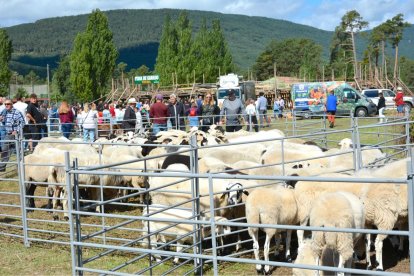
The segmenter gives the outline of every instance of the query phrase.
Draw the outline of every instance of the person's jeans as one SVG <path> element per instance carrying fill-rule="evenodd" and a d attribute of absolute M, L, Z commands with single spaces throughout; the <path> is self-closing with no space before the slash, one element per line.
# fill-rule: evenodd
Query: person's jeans
<path fill-rule="evenodd" d="M 261 127 L 264 127 L 264 124 L 265 122 L 268 127 L 269 125 L 267 117 L 267 110 L 259 110 L 259 114 L 260 124 Z"/>
<path fill-rule="evenodd" d="M 62 122 L 61 127 L 63 134 L 64 137 L 69 139 L 71 132 L 72 127 L 72 123 L 63 123 Z"/>
<path fill-rule="evenodd" d="M 3 147 L 3 140 L 4 140 L 6 135 L 6 131 L 3 125 L 2 127 L 1 125 L 0 130 L 0 149 L 4 148 Z"/>
<path fill-rule="evenodd" d="M 6 167 L 6 162 L 8 162 L 11 154 L 12 147 L 14 142 L 4 142 L 4 140 L 15 140 L 16 138 L 14 135 L 8 134 L 5 133 L 4 137 L 2 140 L 2 146 L 1 151 L 2 149 L 1 156 L 0 171 L 5 171 Z"/>
<path fill-rule="evenodd" d="M 84 129 L 83 134 L 83 138 L 84 142 L 88 142 L 89 139 L 89 142 L 94 142 L 95 140 L 95 129 Z"/>
<path fill-rule="evenodd" d="M 161 131 L 166 131 L 167 129 L 167 124 L 159 124 L 153 123 L 153 135 L 155 135 Z"/>

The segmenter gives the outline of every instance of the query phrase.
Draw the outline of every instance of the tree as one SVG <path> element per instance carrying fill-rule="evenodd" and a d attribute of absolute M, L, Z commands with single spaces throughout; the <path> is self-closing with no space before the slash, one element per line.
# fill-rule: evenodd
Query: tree
<path fill-rule="evenodd" d="M 52 82 L 52 90 L 62 95 L 65 95 L 70 89 L 70 56 L 63 56 L 58 64 L 58 68 L 55 71 L 53 75 Z"/>
<path fill-rule="evenodd" d="M 350 34 L 352 46 L 353 59 L 354 67 L 354 76 L 355 78 L 359 78 L 357 60 L 356 54 L 355 39 L 355 33 L 359 32 L 359 31 L 368 26 L 368 22 L 364 21 L 363 20 L 359 13 L 355 10 L 351 10 L 344 15 L 341 20 L 340 27 L 340 31 L 346 32 Z"/>
<path fill-rule="evenodd" d="M 299 71 L 304 75 L 308 76 L 313 79 L 317 78 L 318 71 L 322 62 L 322 47 L 311 40 L 294 38 L 281 41 L 272 40 L 266 48 L 264 52 L 261 53 L 257 59 L 253 69 L 258 79 L 264 80 L 274 76 L 274 65 L 276 62 L 278 73 L 282 75 L 291 76 L 297 75 Z"/>
<path fill-rule="evenodd" d="M 403 36 L 403 29 L 411 25 L 407 22 L 404 22 L 403 14 L 400 13 L 395 16 L 391 19 L 386 21 L 385 24 L 386 24 L 390 42 L 395 50 L 395 55 L 394 70 L 393 75 L 394 83 L 394 87 L 396 84 L 397 75 L 398 67 L 398 46 Z"/>
<path fill-rule="evenodd" d="M 77 35 L 75 39 L 73 49 L 70 56 L 70 77 L 71 87 L 76 97 L 83 101 L 89 101 L 98 98 L 104 93 L 104 89 L 115 68 L 115 64 L 118 54 L 115 46 L 113 42 L 113 35 L 109 28 L 107 16 L 98 9 L 93 11 L 88 18 L 88 22 L 85 31 Z"/>
<path fill-rule="evenodd" d="M 174 25 L 173 25 L 169 16 L 167 16 L 165 20 L 158 50 L 158 53 L 156 61 L 155 70 L 160 76 L 160 83 L 163 85 L 170 84 L 174 81 L 172 75 L 175 71 L 177 66 L 177 34 Z"/>
<path fill-rule="evenodd" d="M 192 43 L 192 26 L 190 21 L 188 18 L 188 12 L 181 12 L 175 26 L 177 37 L 177 52 L 176 59 L 178 60 L 177 65 L 177 83 L 186 83 L 189 75 L 192 73 L 195 61 L 191 55 L 190 55 Z"/>
<path fill-rule="evenodd" d="M 374 56 L 375 62 L 375 66 L 377 69 L 378 65 L 379 54 L 381 50 L 382 59 L 381 64 L 382 71 L 381 78 L 382 80 L 382 75 L 386 72 L 385 63 L 385 51 L 387 36 L 388 30 L 388 26 L 384 23 L 383 23 L 372 29 L 371 36 L 370 35 L 369 43 L 372 49 L 372 55 Z"/>
<path fill-rule="evenodd" d="M 0 29 L 0 96 L 4 96 L 8 93 L 9 89 L 9 84 L 12 73 L 10 69 L 9 68 L 9 63 L 11 59 L 11 55 L 13 51 L 12 44 L 11 40 L 10 40 L 6 31 L 2 29 Z"/>
<path fill-rule="evenodd" d="M 211 41 L 211 44 L 205 46 L 210 48 L 210 54 L 214 54 L 210 59 L 215 63 L 214 67 L 218 66 L 222 74 L 231 73 L 234 69 L 233 59 L 227 43 L 223 32 L 221 28 L 220 20 L 214 19 L 212 22 L 212 28 L 210 32 L 209 37 Z M 218 74 L 214 76 L 216 77 L 219 75 Z M 213 70 L 216 68 L 212 68 Z M 215 77 L 214 79 L 215 82 Z"/>

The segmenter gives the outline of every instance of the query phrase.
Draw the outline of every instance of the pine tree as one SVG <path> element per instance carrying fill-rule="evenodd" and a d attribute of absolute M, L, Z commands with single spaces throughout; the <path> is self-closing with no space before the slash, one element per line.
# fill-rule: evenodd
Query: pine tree
<path fill-rule="evenodd" d="M 164 85 L 173 84 L 173 78 L 172 76 L 176 70 L 177 64 L 177 34 L 174 26 L 169 16 L 167 16 L 165 20 L 158 50 L 158 53 L 155 66 L 155 72 L 159 74 L 160 78 L 160 84 Z"/>
<path fill-rule="evenodd" d="M 206 18 L 203 18 L 200 28 L 198 32 L 195 37 L 191 50 L 191 55 L 195 61 L 193 69 L 193 74 L 196 82 L 203 82 L 203 74 L 206 74 L 206 70 L 211 62 L 211 57 L 209 53 L 209 47 L 207 47 L 209 44 L 209 32 L 207 28 Z"/>
<path fill-rule="evenodd" d="M 1 29 L 0 30 L 0 96 L 6 96 L 9 90 L 9 84 L 12 73 L 9 68 L 9 63 L 11 59 L 11 55 L 13 50 L 12 47 L 12 43 L 8 36 L 7 32 L 5 30 Z"/>
<path fill-rule="evenodd" d="M 389 39 L 392 45 L 395 50 L 395 55 L 394 70 L 393 75 L 394 83 L 394 87 L 396 84 L 398 65 L 398 54 L 399 56 L 398 49 L 399 51 L 398 45 L 402 39 L 404 27 L 405 28 L 411 25 L 407 22 L 404 22 L 403 14 L 400 13 L 395 16 L 391 19 L 386 21 L 385 23 L 388 28 L 388 31 Z"/>
<path fill-rule="evenodd" d="M 177 61 L 178 59 L 177 68 L 177 79 L 178 83 L 186 83 L 189 76 L 192 73 L 195 62 L 193 58 L 190 53 L 191 53 L 192 37 L 192 28 L 190 20 L 188 18 L 188 12 L 182 12 L 177 20 L 175 28 L 177 33 Z"/>
<path fill-rule="evenodd" d="M 233 59 L 224 36 L 224 34 L 221 28 L 220 20 L 216 19 L 212 23 L 212 29 L 210 33 L 211 44 L 209 45 L 211 52 L 215 52 L 211 59 L 215 61 L 215 65 L 219 67 L 221 75 L 231 73 L 234 69 Z M 210 72 L 214 72 L 215 70 L 214 66 L 210 67 Z M 209 75 L 209 78 L 217 78 L 218 72 L 215 76 Z"/>
<path fill-rule="evenodd" d="M 110 77 L 115 69 L 115 64 L 118 53 L 113 42 L 113 35 L 109 28 L 107 16 L 97 9 L 92 12 L 88 19 L 86 30 L 76 36 L 70 59 L 70 65 L 71 73 L 70 78 L 72 89 L 76 96 L 83 101 L 89 101 L 98 98 L 102 95 Z"/>

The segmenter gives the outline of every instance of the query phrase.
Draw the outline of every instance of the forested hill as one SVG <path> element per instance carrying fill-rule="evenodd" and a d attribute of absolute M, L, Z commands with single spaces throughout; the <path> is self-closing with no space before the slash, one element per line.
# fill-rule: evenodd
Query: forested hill
<path fill-rule="evenodd" d="M 326 31 L 315 28 L 286 21 L 254 16 L 234 15 L 202 11 L 188 11 L 188 15 L 196 32 L 203 18 L 207 19 L 209 24 L 213 18 L 219 18 L 235 62 L 241 69 L 245 70 L 253 64 L 260 53 L 271 39 L 282 40 L 288 38 L 309 38 L 322 45 L 324 49 L 324 57 L 328 58 L 329 47 L 333 32 Z M 26 65 L 37 66 L 31 69 L 40 69 L 48 64 L 53 68 L 61 55 L 70 52 L 76 34 L 85 29 L 88 15 L 70 16 L 44 19 L 28 24 L 23 24 L 6 28 L 9 35 L 13 42 L 14 51 L 12 69 L 17 70 L 22 74 L 26 74 L 29 67 Z M 114 35 L 114 41 L 120 52 L 119 62 L 126 62 L 129 68 L 136 68 L 144 64 L 152 69 L 157 55 L 158 43 L 161 36 L 162 28 L 166 15 L 170 15 L 174 21 L 182 10 L 168 9 L 159 9 L 157 10 L 116 10 L 104 12 L 108 15 L 110 27 Z M 413 59 L 414 28 L 410 27 L 405 31 L 404 38 L 400 45 L 400 54 Z M 363 52 L 363 42 L 359 39 L 357 47 L 359 52 Z"/>

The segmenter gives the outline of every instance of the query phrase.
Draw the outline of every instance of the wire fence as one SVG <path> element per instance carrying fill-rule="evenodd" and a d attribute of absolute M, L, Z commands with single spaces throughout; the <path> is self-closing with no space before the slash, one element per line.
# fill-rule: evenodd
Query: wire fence
<path fill-rule="evenodd" d="M 383 124 L 361 122 L 360 118 L 349 118 L 350 129 L 326 131 L 325 117 L 318 120 L 300 120 L 283 123 L 285 133 L 296 134 L 276 139 L 263 139 L 259 141 L 236 143 L 243 149 L 262 143 L 279 143 L 281 148 L 281 159 L 274 164 L 260 164 L 259 168 L 270 167 L 282 173 L 273 176 L 256 174 L 252 175 L 229 174 L 234 170 L 245 171 L 257 169 L 253 167 L 227 168 L 227 172 L 201 173 L 199 161 L 205 150 L 224 151 L 230 145 L 219 145 L 200 148 L 194 138 L 188 146 L 139 144 L 121 144 L 116 146 L 139 150 L 147 145 L 174 149 L 174 152 L 142 157 L 124 161 L 115 160 L 116 154 L 105 160 L 105 149 L 115 145 L 108 142 L 92 143 L 98 157 L 90 163 L 84 162 L 85 157 L 93 158 L 85 150 L 81 156 L 77 149 L 83 149 L 91 143 L 50 140 L 41 140 L 37 147 L 46 146 L 69 151 L 65 156 L 34 161 L 23 151 L 29 140 L 22 138 L 2 142 L 11 144 L 9 161 L 0 179 L 3 183 L 0 188 L 0 234 L 22 239 L 27 247 L 32 241 L 71 245 L 72 274 L 99 273 L 116 275 L 135 274 L 219 274 L 222 262 L 230 265 L 245 264 L 292 268 L 315 269 L 327 271 L 375 275 L 393 275 L 402 273 L 394 273 L 289 263 L 285 259 L 255 260 L 253 242 L 247 231 L 252 227 L 316 231 L 338 231 L 408 236 L 410 241 L 414 240 L 413 225 L 413 189 L 411 147 L 409 133 L 410 120 L 398 118 Z M 292 225 L 261 225 L 246 222 L 244 191 L 251 192 L 256 188 L 280 186 L 291 180 L 344 183 L 371 183 L 407 186 L 407 194 L 409 227 L 405 230 L 320 228 Z M 283 150 L 291 139 L 314 140 L 320 145 L 330 149 L 345 137 L 352 138 L 356 147 L 323 157 L 352 155 L 352 167 L 347 172 L 382 165 L 392 159 L 409 156 L 407 177 L 357 178 L 301 177 L 287 175 L 293 167 L 322 157 L 289 157 Z M 173 156 L 178 153 L 188 156 L 190 161 L 188 171 L 178 168 L 161 169 L 157 164 L 168 156 Z M 381 149 L 388 154 L 374 163 L 367 163 L 363 160 L 364 150 Z M 149 204 L 157 197 L 170 200 L 167 205 L 159 206 Z M 243 200 L 229 204 L 228 200 L 232 194 Z M 32 187 L 45 188 L 46 194 L 34 191 Z M 62 197 L 52 192 L 57 188 L 63 189 Z M 412 274 L 414 261 L 410 258 L 410 270 L 405 274 Z M 126 179 L 133 179 L 137 184 L 126 184 Z M 371 142 L 361 146 L 363 139 Z M 260 245 L 265 238 L 260 235 Z M 272 249 L 277 250 L 276 245 L 272 244 Z M 56 204 L 52 210 L 50 204 Z"/>

